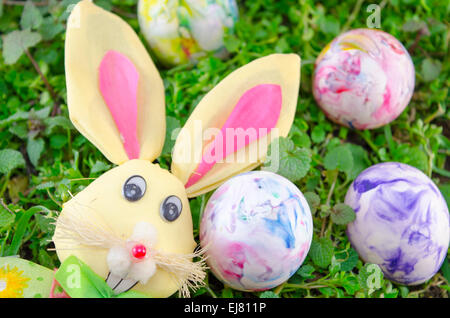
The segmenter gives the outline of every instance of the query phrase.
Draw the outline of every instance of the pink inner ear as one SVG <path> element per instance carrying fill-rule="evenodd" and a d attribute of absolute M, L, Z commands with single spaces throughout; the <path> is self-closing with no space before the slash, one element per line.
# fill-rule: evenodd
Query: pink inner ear
<path fill-rule="evenodd" d="M 246 91 L 241 97 L 219 133 L 215 138 L 208 146 L 203 154 L 202 159 L 194 173 L 191 176 L 185 186 L 187 188 L 198 182 L 217 162 L 222 160 L 230 154 L 235 152 L 256 140 L 268 134 L 276 125 L 280 115 L 282 104 L 282 94 L 280 85 L 268 84 L 260 84 Z M 231 128 L 234 133 L 230 136 L 234 137 L 234 141 L 227 140 L 227 133 Z M 212 154 L 212 158 L 206 157 L 208 154 Z M 246 134 L 246 132 L 253 131 L 251 134 Z M 242 137 L 246 137 L 244 143 Z M 230 146 L 226 147 L 229 142 Z"/>
<path fill-rule="evenodd" d="M 112 115 L 121 137 L 124 147 L 129 159 L 135 159 L 139 157 L 140 147 L 137 135 L 137 93 L 139 74 L 133 63 L 127 57 L 120 53 L 112 50 L 106 53 L 101 62 L 99 69 L 99 85 L 102 96 Z"/>

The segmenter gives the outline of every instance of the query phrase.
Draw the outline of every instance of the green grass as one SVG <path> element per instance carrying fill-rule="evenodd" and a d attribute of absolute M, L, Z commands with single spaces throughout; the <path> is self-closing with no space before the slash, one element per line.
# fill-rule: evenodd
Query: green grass
<path fill-rule="evenodd" d="M 231 52 L 230 60 L 222 61 L 212 57 L 203 59 L 196 67 L 182 66 L 161 72 L 166 88 L 166 100 L 169 132 L 184 123 L 201 98 L 230 72 L 256 58 L 276 52 L 301 54 L 302 60 L 302 82 L 295 123 L 288 140 L 283 140 L 281 145 L 287 160 L 298 160 L 300 169 L 281 173 L 295 182 L 308 198 L 314 213 L 314 241 L 310 252 L 302 267 L 288 282 L 269 292 L 245 293 L 226 288 L 212 274 L 208 275 L 207 286 L 195 294 L 202 297 L 448 297 L 450 273 L 449 256 L 440 272 L 426 283 L 412 287 L 397 285 L 381 278 L 379 287 L 372 291 L 366 283 L 370 268 L 368 264 L 364 265 L 350 245 L 345 234 L 345 225 L 350 214 L 342 204 L 347 188 L 359 171 L 373 164 L 386 161 L 399 161 L 415 166 L 431 176 L 449 202 L 450 187 L 447 157 L 450 152 L 448 94 L 450 65 L 448 52 L 450 7 L 445 1 L 415 0 L 381 1 L 381 29 L 397 37 L 410 52 L 416 69 L 416 88 L 411 103 L 396 121 L 382 128 L 370 131 L 354 131 L 331 123 L 316 105 L 311 92 L 311 80 L 314 62 L 322 48 L 338 34 L 350 28 L 364 27 L 370 12 L 366 11 L 368 3 L 361 1 L 325 1 L 319 4 L 308 0 L 288 1 L 251 0 L 239 2 L 241 16 L 234 35 L 227 35 L 226 46 Z M 94 179 L 112 167 L 99 151 L 75 130 L 68 119 L 64 71 L 64 26 L 67 16 L 65 9 L 72 1 L 52 1 L 46 6 L 39 6 L 39 13 L 33 10 L 23 13 L 24 7 L 15 3 L 0 5 L 0 33 L 4 35 L 27 26 L 42 38 L 40 42 L 28 39 L 30 47 L 19 59 L 13 64 L 5 65 L 4 40 L 0 42 L 0 105 L 0 196 L 3 200 L 0 209 L 0 256 L 17 255 L 51 268 L 60 266 L 55 252 L 49 251 L 54 227 L 46 216 L 58 214 L 62 204 L 84 188 Z M 95 2 L 117 13 L 138 31 L 138 25 L 135 13 L 137 0 L 104 0 Z M 199 214 L 208 194 L 190 201 L 197 236 Z M 170 160 L 170 143 L 159 160 L 163 167 L 168 167 Z M 34 16 L 44 16 L 43 20 L 34 25 Z M 47 208 L 33 209 L 36 205 Z"/>

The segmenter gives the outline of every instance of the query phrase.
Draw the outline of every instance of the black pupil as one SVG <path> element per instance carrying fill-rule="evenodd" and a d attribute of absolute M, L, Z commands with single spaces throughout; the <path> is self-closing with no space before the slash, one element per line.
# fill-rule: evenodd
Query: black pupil
<path fill-rule="evenodd" d="M 130 178 L 125 184 L 123 188 L 123 193 L 125 197 L 128 201 L 136 201 L 140 199 L 144 195 L 145 189 L 142 189 L 135 181 Z"/>
<path fill-rule="evenodd" d="M 178 207 L 173 203 L 169 202 L 164 205 L 164 217 L 169 221 L 174 221 L 179 215 Z"/>

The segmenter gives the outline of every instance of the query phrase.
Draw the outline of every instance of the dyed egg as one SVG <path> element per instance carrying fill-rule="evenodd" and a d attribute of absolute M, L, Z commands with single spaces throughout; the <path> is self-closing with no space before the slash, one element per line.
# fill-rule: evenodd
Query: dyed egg
<path fill-rule="evenodd" d="M 310 248 L 313 232 L 312 216 L 308 204 L 300 190 L 288 180 L 274 173 L 262 171 L 253 171 L 236 176 L 229 180 L 217 189 L 211 197 L 202 215 L 200 227 L 200 239 L 202 247 L 207 247 L 207 263 L 216 277 L 224 283 L 235 289 L 246 291 L 254 291 L 270 289 L 288 280 L 298 269 L 303 262 Z"/>
<path fill-rule="evenodd" d="M 414 65 L 407 51 L 397 39 L 389 34 L 382 31 L 370 29 L 355 29 L 342 34 L 325 47 L 316 60 L 313 83 L 313 93 L 318 104 L 330 119 L 340 124 L 358 129 L 370 129 L 379 127 L 389 123 L 398 117 L 408 104 L 413 94 L 415 79 Z"/>
<path fill-rule="evenodd" d="M 433 276 L 440 268 L 447 254 L 449 242 L 449 214 L 447 205 L 442 195 L 436 186 L 427 176 L 417 169 L 405 164 L 390 162 L 375 165 L 363 171 L 355 180 L 348 191 L 344 202 L 356 211 L 356 220 L 348 225 L 347 232 L 350 241 L 361 257 L 365 262 L 378 264 L 387 278 L 400 284 L 415 285 L 425 282 Z"/>
<path fill-rule="evenodd" d="M 227 56 L 223 40 L 225 32 L 231 32 L 238 17 L 238 9 L 235 0 L 187 0 L 183 1 L 175 0 L 140 0 L 138 7 L 138 16 L 141 29 L 153 52 L 162 63 L 168 66 L 180 65 L 189 61 L 194 62 L 208 52 L 213 52 L 219 57 Z"/>

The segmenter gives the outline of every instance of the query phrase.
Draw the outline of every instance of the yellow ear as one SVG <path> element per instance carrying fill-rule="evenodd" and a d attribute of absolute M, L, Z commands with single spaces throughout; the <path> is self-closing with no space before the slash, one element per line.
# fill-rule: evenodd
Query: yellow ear
<path fill-rule="evenodd" d="M 177 138 L 173 153 L 172 171 L 185 185 L 188 196 L 193 197 L 214 189 L 233 176 L 253 169 L 264 161 L 270 141 L 279 136 L 287 136 L 294 119 L 298 98 L 300 79 L 300 57 L 295 54 L 273 54 L 256 60 L 240 68 L 229 75 L 205 96 L 197 106 Z M 225 134 L 226 131 L 238 131 L 241 130 L 237 137 Z M 235 145 L 240 143 L 238 138 L 242 138 L 240 146 Z M 230 141 L 232 146 L 227 148 Z"/>
<path fill-rule="evenodd" d="M 68 106 L 71 119 L 76 128 L 112 162 L 116 164 L 121 164 L 130 159 L 138 158 L 152 161 L 160 155 L 163 146 L 165 134 L 165 106 L 163 82 L 153 62 L 133 29 L 119 17 L 100 8 L 88 0 L 82 0 L 75 6 L 68 21 L 65 48 L 65 62 Z M 132 151 L 126 148 L 130 145 L 130 139 L 134 147 Z M 104 69 L 101 74 L 100 70 L 102 64 Z"/>

